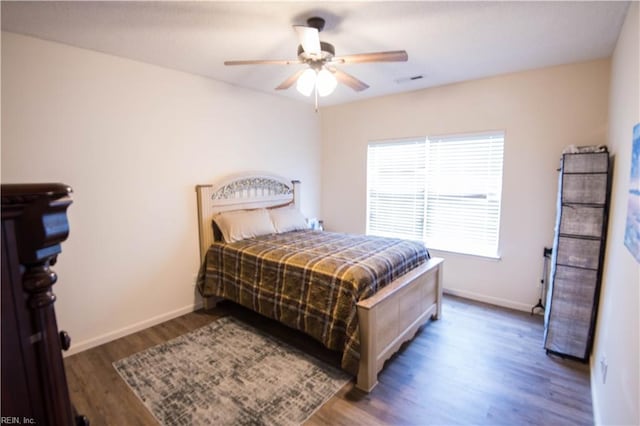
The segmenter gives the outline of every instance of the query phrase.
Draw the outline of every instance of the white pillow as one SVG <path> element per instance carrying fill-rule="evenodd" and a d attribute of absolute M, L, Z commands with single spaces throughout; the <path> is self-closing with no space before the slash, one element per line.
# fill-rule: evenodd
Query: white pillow
<path fill-rule="evenodd" d="M 213 219 L 222 233 L 225 242 L 229 243 L 242 240 L 248 238 L 275 233 L 276 231 L 272 223 L 268 212 L 264 209 L 257 209 L 255 210 L 240 210 L 224 212 L 218 214 Z"/>
<path fill-rule="evenodd" d="M 310 229 L 305 218 L 297 208 L 288 206 L 280 208 L 270 209 L 269 212 L 274 227 L 277 233 L 287 232 L 297 230 Z"/>

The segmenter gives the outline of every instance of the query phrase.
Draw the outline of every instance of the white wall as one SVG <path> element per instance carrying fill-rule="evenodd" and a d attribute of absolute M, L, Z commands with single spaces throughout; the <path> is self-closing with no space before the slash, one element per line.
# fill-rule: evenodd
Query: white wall
<path fill-rule="evenodd" d="M 640 122 L 640 5 L 635 1 L 630 7 L 612 59 L 611 85 L 609 105 L 609 124 L 608 145 L 615 159 L 607 245 L 595 344 L 591 362 L 591 381 L 595 420 L 596 424 L 615 425 L 640 425 L 640 266 L 624 245 L 624 237 L 628 197 L 633 126 Z M 608 364 L 606 380 L 603 384 L 602 360 Z"/>
<path fill-rule="evenodd" d="M 242 89 L 208 79 L 121 58 L 6 32 L 2 34 L 2 183 L 60 181 L 74 187 L 73 202 L 69 211 L 71 233 L 55 268 L 60 280 L 54 287 L 59 327 L 70 332 L 75 352 L 193 309 L 196 298 L 192 280 L 199 266 L 195 184 L 210 183 L 217 178 L 244 170 L 263 170 L 302 180 L 302 210 L 316 217 L 319 211 L 320 163 L 319 119 L 311 106 L 302 108 L 293 101 Z"/>
<path fill-rule="evenodd" d="M 543 261 L 543 247 L 552 245 L 558 166 L 563 147 L 570 144 L 585 145 L 606 143 L 609 70 L 609 60 L 591 62 L 537 70 L 451 85 L 322 109 L 322 215 L 327 229 L 360 233 L 366 230 L 366 154 L 368 141 L 382 139 L 495 130 L 505 130 L 505 144 L 500 245 L 501 259 L 497 261 L 478 257 L 432 252 L 445 258 L 445 289 L 451 293 L 528 311 L 538 300 Z"/>

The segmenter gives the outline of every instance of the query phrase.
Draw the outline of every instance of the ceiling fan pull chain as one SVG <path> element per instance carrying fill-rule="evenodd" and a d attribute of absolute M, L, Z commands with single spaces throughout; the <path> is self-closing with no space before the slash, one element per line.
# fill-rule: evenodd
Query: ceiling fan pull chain
<path fill-rule="evenodd" d="M 314 86 L 315 100 L 315 111 L 317 114 L 318 110 L 318 91 L 317 82 Z"/>

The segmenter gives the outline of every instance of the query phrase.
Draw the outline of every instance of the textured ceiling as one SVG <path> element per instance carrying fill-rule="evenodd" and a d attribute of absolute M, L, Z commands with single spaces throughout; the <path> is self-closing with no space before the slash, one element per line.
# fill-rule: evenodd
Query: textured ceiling
<path fill-rule="evenodd" d="M 337 55 L 405 49 L 410 59 L 403 63 L 374 63 L 343 65 L 342 69 L 369 84 L 370 88 L 359 93 L 341 85 L 332 96 L 321 99 L 321 104 L 328 105 L 530 69 L 608 57 L 612 54 L 629 2 L 322 2 L 150 2 L 12 2 L 2 1 L 2 30 L 30 35 L 162 66 L 208 77 L 234 85 L 306 101 L 294 88 L 277 92 L 273 89 L 302 65 L 256 65 L 230 67 L 222 65 L 225 60 L 252 59 L 296 59 L 297 39 L 291 25 L 305 23 L 309 16 L 321 16 L 328 22 L 319 38 L 335 45 Z M 409 80 L 419 74 L 424 78 Z"/>

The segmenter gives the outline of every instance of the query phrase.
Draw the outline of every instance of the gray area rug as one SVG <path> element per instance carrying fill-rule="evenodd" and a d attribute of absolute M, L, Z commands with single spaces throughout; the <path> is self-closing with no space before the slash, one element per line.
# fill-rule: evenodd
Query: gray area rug
<path fill-rule="evenodd" d="M 134 392 L 162 425 L 290 425 L 301 424 L 344 385 L 351 379 L 349 375 L 306 354 L 231 317 L 224 317 L 204 327 L 116 362 L 114 367 Z"/>

